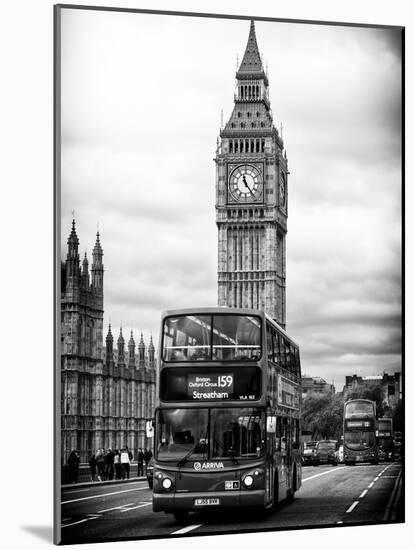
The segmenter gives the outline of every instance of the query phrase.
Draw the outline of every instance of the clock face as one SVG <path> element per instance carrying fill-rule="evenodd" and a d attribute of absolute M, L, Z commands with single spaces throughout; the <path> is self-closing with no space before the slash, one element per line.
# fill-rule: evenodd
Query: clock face
<path fill-rule="evenodd" d="M 285 206 L 286 200 L 286 182 L 285 177 L 283 173 L 281 173 L 280 184 L 280 202 L 281 206 Z"/>
<path fill-rule="evenodd" d="M 233 199 L 239 202 L 256 202 L 261 200 L 261 195 L 262 185 L 260 172 L 255 166 L 249 165 L 240 165 L 232 172 L 229 181 L 229 192 Z"/>

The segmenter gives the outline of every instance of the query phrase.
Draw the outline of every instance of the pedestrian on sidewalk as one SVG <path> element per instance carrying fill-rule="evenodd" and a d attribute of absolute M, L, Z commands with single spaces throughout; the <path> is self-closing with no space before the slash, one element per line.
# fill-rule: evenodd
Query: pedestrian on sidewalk
<path fill-rule="evenodd" d="M 129 479 L 130 471 L 130 454 L 128 451 L 128 447 L 121 451 L 121 459 L 120 457 L 121 465 L 121 475 L 123 480 L 125 479 Z"/>
<path fill-rule="evenodd" d="M 144 464 L 143 466 L 144 460 L 144 453 L 141 447 L 139 449 L 137 457 L 137 475 L 139 476 L 143 476 L 144 474 Z"/>
<path fill-rule="evenodd" d="M 105 461 L 104 450 L 99 448 L 96 454 L 97 472 L 97 476 L 99 481 L 103 481 L 104 480 L 105 470 Z"/>
<path fill-rule="evenodd" d="M 95 455 L 95 451 L 94 450 L 89 460 L 89 464 L 91 477 L 91 479 L 94 483 L 96 480 L 96 476 L 97 464 Z"/>
<path fill-rule="evenodd" d="M 68 463 L 70 475 L 70 479 L 72 483 L 77 483 L 78 479 L 79 472 L 80 456 L 78 451 L 77 450 L 73 450 L 70 454 L 68 459 Z"/>
<path fill-rule="evenodd" d="M 109 448 L 105 456 L 105 475 L 106 479 L 111 480 L 113 479 L 114 473 L 114 456 L 115 456 L 111 449 Z"/>
<path fill-rule="evenodd" d="M 118 480 L 121 479 L 121 473 L 120 450 L 117 449 L 115 452 L 114 458 L 114 462 L 115 478 L 116 479 Z"/>
<path fill-rule="evenodd" d="M 147 472 L 148 464 L 152 456 L 152 452 L 148 449 L 146 448 L 144 452 L 145 470 L 147 474 Z"/>

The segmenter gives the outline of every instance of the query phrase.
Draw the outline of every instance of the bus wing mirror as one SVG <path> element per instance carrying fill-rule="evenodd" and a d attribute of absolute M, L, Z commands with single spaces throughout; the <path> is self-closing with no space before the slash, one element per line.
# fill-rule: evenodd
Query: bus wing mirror
<path fill-rule="evenodd" d="M 267 418 L 267 425 L 266 427 L 267 433 L 276 433 L 276 416 L 270 416 L 268 417 Z"/>

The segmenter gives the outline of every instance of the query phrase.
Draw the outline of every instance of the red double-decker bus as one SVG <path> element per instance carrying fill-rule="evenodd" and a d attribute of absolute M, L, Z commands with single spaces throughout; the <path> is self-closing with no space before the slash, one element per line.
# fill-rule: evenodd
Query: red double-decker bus
<path fill-rule="evenodd" d="M 394 441 L 393 422 L 392 418 L 385 417 L 383 418 L 379 418 L 378 423 L 378 429 L 377 433 L 378 441 L 378 446 L 379 460 L 382 461 L 393 460 L 394 456 Z"/>
<path fill-rule="evenodd" d="M 361 462 L 370 462 L 374 464 L 378 464 L 378 448 L 376 438 L 377 421 L 376 416 L 376 406 L 375 402 L 364 399 L 354 399 L 346 402 L 344 406 L 344 461 L 346 465 L 355 464 Z"/>
<path fill-rule="evenodd" d="M 300 416 L 301 377 L 299 348 L 283 329 L 261 311 L 247 309 L 203 308 L 168 311 L 163 314 L 158 362 L 156 402 L 153 490 L 153 510 L 173 513 L 178 521 L 182 521 L 193 510 L 245 507 L 272 508 L 281 500 L 294 495 L 301 485 Z"/>

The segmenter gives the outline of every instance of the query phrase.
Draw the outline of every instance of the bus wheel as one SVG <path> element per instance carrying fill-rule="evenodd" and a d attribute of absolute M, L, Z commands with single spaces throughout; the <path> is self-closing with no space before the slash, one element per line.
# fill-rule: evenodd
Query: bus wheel
<path fill-rule="evenodd" d="M 177 523 L 185 523 L 188 518 L 189 512 L 186 510 L 179 510 L 181 511 L 174 512 L 174 517 Z"/>
<path fill-rule="evenodd" d="M 278 507 L 278 498 L 279 490 L 278 477 L 276 474 L 274 477 L 273 497 L 273 502 L 272 506 L 273 510 L 276 510 Z"/>

